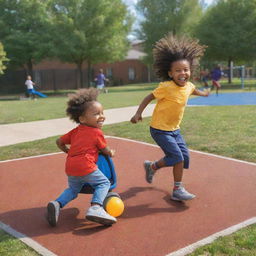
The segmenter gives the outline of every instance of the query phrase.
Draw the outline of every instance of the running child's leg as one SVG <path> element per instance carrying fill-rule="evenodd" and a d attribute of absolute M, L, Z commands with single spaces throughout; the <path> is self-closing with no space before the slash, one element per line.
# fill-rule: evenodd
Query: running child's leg
<path fill-rule="evenodd" d="M 171 198 L 178 201 L 187 200 L 193 199 L 196 196 L 186 191 L 186 190 L 183 185 L 182 180 L 184 167 L 186 169 L 190 168 L 189 167 L 189 152 L 185 142 L 181 134 L 179 132 L 176 137 L 176 141 L 179 148 L 181 152 L 183 159 L 183 161 L 176 163 L 173 167 L 174 186 L 173 191 Z"/>
<path fill-rule="evenodd" d="M 86 219 L 105 225 L 111 225 L 116 222 L 116 218 L 110 215 L 104 210 L 103 205 L 104 199 L 105 199 L 110 188 L 110 182 L 104 174 L 103 174 L 99 169 L 88 175 L 87 176 L 87 181 L 94 189 L 94 193 L 91 202 L 91 206 L 88 210 L 86 214 Z"/>
<path fill-rule="evenodd" d="M 68 176 L 68 181 L 69 187 L 63 191 L 61 195 L 55 200 L 48 203 L 47 208 L 47 219 L 50 225 L 52 226 L 56 226 L 58 221 L 60 210 L 60 208 L 62 208 L 71 201 L 75 199 L 80 191 L 84 183 L 82 177 L 85 177 L 83 176 Z"/>

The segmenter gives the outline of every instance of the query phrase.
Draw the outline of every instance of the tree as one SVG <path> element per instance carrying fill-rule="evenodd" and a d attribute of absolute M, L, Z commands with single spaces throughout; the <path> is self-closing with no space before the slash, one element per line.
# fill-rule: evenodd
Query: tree
<path fill-rule="evenodd" d="M 139 38 L 145 41 L 144 45 L 144 49 L 148 56 L 146 62 L 151 65 L 152 61 L 152 48 L 156 41 L 157 41 L 164 36 L 169 32 L 171 32 L 174 34 L 179 34 L 184 33 L 189 34 L 192 28 L 199 22 L 202 12 L 202 8 L 198 0 L 171 0 L 140 0 L 137 5 L 137 10 L 143 17 L 141 24 L 141 28 L 138 32 Z"/>
<path fill-rule="evenodd" d="M 201 43 L 208 45 L 205 57 L 210 60 L 227 61 L 230 68 L 232 61 L 241 61 L 254 60 L 256 56 L 256 4 L 256 0 L 246 1 L 248 0 L 219 0 L 217 3 L 208 9 L 195 30 L 195 36 L 200 39 Z"/>
<path fill-rule="evenodd" d="M 3 74 L 5 69 L 6 69 L 6 65 L 5 67 L 4 62 L 8 61 L 8 59 L 6 57 L 6 51 L 5 53 L 4 48 L 1 42 L 0 43 L 0 74 Z"/>
<path fill-rule="evenodd" d="M 51 48 L 49 37 L 47 32 L 48 26 L 46 11 L 47 0 L 11 0 L 13 1 L 5 0 L 0 0 L 0 37 L 9 56 L 7 56 L 10 60 L 10 65 L 17 67 L 23 66 L 29 74 L 32 74 L 33 64 L 38 62 L 47 57 L 48 53 Z"/>
<path fill-rule="evenodd" d="M 87 64 L 89 70 L 90 70 L 91 64 L 105 61 L 109 62 L 122 59 L 126 55 L 129 45 L 127 40 L 127 36 L 131 28 L 131 20 L 126 5 L 123 4 L 121 0 L 51 0 L 51 8 L 54 28 L 56 35 L 53 39 L 55 46 L 56 44 L 55 54 L 60 60 L 71 63 L 75 63 L 79 72 L 78 86 L 83 87 L 84 83 L 83 81 L 82 70 L 83 63 Z M 88 86 L 91 80 L 89 71 L 88 72 Z"/>

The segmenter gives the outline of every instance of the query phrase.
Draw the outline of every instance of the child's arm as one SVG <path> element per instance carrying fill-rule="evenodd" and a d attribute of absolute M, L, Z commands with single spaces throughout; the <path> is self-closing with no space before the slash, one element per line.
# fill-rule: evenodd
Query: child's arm
<path fill-rule="evenodd" d="M 210 93 L 209 90 L 202 91 L 197 89 L 195 89 L 192 94 L 193 95 L 201 96 L 205 96 L 205 97 L 209 96 Z"/>
<path fill-rule="evenodd" d="M 101 148 L 100 152 L 105 155 L 107 155 L 111 157 L 113 157 L 115 154 L 115 150 L 110 149 L 107 147 L 106 147 L 102 149 Z"/>
<path fill-rule="evenodd" d="M 151 92 L 149 95 L 145 97 L 139 106 L 138 110 L 137 111 L 133 117 L 132 117 L 130 121 L 133 123 L 137 123 L 138 121 L 142 121 L 142 113 L 146 107 L 151 101 L 155 99 L 154 95 Z"/>
<path fill-rule="evenodd" d="M 66 145 L 66 144 L 63 143 L 59 137 L 56 141 L 56 143 L 59 149 L 66 153 L 68 153 L 69 149 Z"/>

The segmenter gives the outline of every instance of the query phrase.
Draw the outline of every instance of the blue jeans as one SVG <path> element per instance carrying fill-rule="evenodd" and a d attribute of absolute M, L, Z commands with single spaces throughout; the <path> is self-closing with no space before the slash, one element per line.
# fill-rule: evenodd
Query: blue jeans
<path fill-rule="evenodd" d="M 97 170 L 87 175 L 83 176 L 68 176 L 68 180 L 69 188 L 63 191 L 61 195 L 56 199 L 61 205 L 61 207 L 63 207 L 72 200 L 75 199 L 83 186 L 86 183 L 90 184 L 94 189 L 93 197 L 92 198 L 91 203 L 96 203 L 102 205 L 105 198 L 109 190 L 111 184 L 107 177 L 98 169 Z"/>
<path fill-rule="evenodd" d="M 165 154 L 164 161 L 167 167 L 168 166 L 173 166 L 178 163 L 182 161 L 184 162 L 184 168 L 188 169 L 189 167 L 189 152 L 187 148 L 186 144 L 183 138 L 180 133 L 180 129 L 173 131 L 166 131 L 155 129 L 151 127 L 150 128 L 150 132 L 152 137 L 159 146 L 164 152 Z"/>

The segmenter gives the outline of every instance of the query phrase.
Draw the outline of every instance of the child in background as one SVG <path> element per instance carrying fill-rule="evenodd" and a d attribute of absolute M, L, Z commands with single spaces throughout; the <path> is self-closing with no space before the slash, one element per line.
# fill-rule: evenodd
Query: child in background
<path fill-rule="evenodd" d="M 216 96 L 218 96 L 219 89 L 221 88 L 221 84 L 219 82 L 220 78 L 221 80 L 222 74 L 222 73 L 220 65 L 216 65 L 216 67 L 212 70 L 211 74 L 212 82 L 212 88 L 214 88 L 215 86 L 216 90 Z"/>
<path fill-rule="evenodd" d="M 68 178 L 68 183 L 69 187 L 54 201 L 49 202 L 47 208 L 47 220 L 51 226 L 56 226 L 60 210 L 62 208 L 69 202 L 77 197 L 81 189 L 86 182 L 94 188 L 94 193 L 91 202 L 91 206 L 88 210 L 86 216 L 87 219 L 104 225 L 110 225 L 116 222 L 116 218 L 109 215 L 102 206 L 110 187 L 110 182 L 107 178 L 98 168 L 96 164 L 99 151 L 104 154 L 113 157 L 114 155 L 114 151 L 108 148 L 101 128 L 102 128 L 105 118 L 103 111 L 102 105 L 96 101 L 98 93 L 97 89 L 84 89 L 79 91 L 71 96 L 68 102 L 68 106 L 66 111 L 68 116 L 79 125 L 66 134 L 62 136 L 56 141 L 57 145 L 63 152 L 67 153 L 66 164 L 65 170 Z M 66 146 L 70 144 L 70 148 Z"/>
<path fill-rule="evenodd" d="M 154 162 L 148 161 L 144 162 L 145 173 L 147 182 L 152 183 L 153 177 L 160 168 L 168 166 L 173 166 L 174 187 L 171 195 L 171 199 L 179 201 L 192 199 L 196 196 L 187 191 L 182 184 L 183 168 L 189 168 L 189 153 L 184 140 L 180 133 L 180 124 L 182 120 L 186 104 L 190 95 L 208 96 L 210 92 L 197 90 L 194 85 L 189 81 L 192 67 L 196 64 L 198 60 L 203 54 L 206 47 L 199 45 L 197 40 L 192 39 L 185 37 L 177 37 L 170 34 L 157 42 L 153 50 L 154 64 L 154 68 L 158 77 L 164 80 L 155 90 L 143 99 L 136 113 L 131 119 L 132 124 L 142 120 L 142 112 L 151 101 L 155 99 L 157 100 L 156 106 L 153 113 L 150 125 L 150 134 L 163 151 L 166 156 Z"/>
<path fill-rule="evenodd" d="M 27 77 L 27 81 L 26 79 L 25 84 L 27 87 L 27 93 L 31 99 L 35 99 L 34 86 L 35 84 L 32 80 L 31 76 L 29 74 Z"/>
<path fill-rule="evenodd" d="M 108 91 L 105 87 L 105 81 L 109 81 L 105 76 L 103 72 L 103 69 L 99 69 L 99 72 L 95 79 L 96 83 L 96 87 L 99 91 L 100 93 L 103 89 L 106 94 Z"/>

